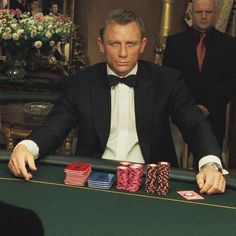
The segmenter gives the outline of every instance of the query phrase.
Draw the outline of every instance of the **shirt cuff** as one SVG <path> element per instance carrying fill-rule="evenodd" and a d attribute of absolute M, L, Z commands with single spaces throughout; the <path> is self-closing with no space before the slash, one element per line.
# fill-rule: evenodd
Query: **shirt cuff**
<path fill-rule="evenodd" d="M 33 156 L 35 160 L 36 159 L 37 159 L 39 155 L 39 148 L 38 146 L 34 141 L 30 140 L 24 140 L 20 142 L 15 146 L 14 150 L 18 145 L 24 145 Z"/>
<path fill-rule="evenodd" d="M 222 173 L 223 175 L 228 174 L 230 173 L 227 170 L 223 169 L 223 167 L 220 159 L 217 157 L 213 155 L 208 155 L 200 159 L 198 165 L 199 171 L 200 171 L 202 166 L 208 163 L 212 162 L 216 163 L 222 167 Z"/>

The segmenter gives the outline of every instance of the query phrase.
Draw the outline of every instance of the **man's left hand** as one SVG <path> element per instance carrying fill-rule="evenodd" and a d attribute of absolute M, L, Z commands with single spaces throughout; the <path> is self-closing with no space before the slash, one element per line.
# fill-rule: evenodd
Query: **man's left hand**
<path fill-rule="evenodd" d="M 226 183 L 224 176 L 217 170 L 212 166 L 206 166 L 200 171 L 196 177 L 198 186 L 199 186 L 201 194 L 202 193 L 210 194 L 219 193 L 225 193 Z"/>

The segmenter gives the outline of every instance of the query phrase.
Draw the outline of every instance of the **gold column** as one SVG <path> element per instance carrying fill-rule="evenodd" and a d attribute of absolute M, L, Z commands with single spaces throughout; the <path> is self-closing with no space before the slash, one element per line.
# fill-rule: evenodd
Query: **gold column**
<path fill-rule="evenodd" d="M 162 60 L 163 54 L 166 44 L 166 39 L 168 35 L 169 35 L 171 31 L 172 15 L 174 0 L 161 0 L 162 7 L 160 24 L 159 26 L 159 30 L 157 38 L 157 46 L 155 50 L 154 62 L 161 65 L 162 64 Z"/>

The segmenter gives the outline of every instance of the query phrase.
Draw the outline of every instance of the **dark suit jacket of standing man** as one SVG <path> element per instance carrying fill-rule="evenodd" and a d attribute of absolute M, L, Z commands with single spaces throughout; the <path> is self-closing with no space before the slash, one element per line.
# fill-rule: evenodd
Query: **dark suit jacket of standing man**
<path fill-rule="evenodd" d="M 213 28 L 208 31 L 205 40 L 206 54 L 201 73 L 199 70 L 196 52 L 196 48 L 199 38 L 199 33 L 193 28 L 188 28 L 187 30 L 168 37 L 167 40 L 167 45 L 164 53 L 163 64 L 181 71 L 185 79 L 186 85 L 190 89 L 197 104 L 206 106 L 210 114 L 208 118 L 210 122 L 220 145 L 222 145 L 225 132 L 226 114 L 226 107 L 236 86 L 236 39 Z"/>
<path fill-rule="evenodd" d="M 140 61 L 138 63 L 137 81 L 134 89 L 135 109 L 136 125 L 138 138 L 142 153 L 146 163 L 155 163 L 159 161 L 167 161 L 171 162 L 172 166 L 177 166 L 177 160 L 172 140 L 169 122 L 169 116 L 171 115 L 173 120 L 179 127 L 192 149 L 197 160 L 205 155 L 212 154 L 220 157 L 220 149 L 208 123 L 189 96 L 189 91 L 184 85 L 183 80 L 179 78 L 179 73 L 173 69 L 162 67 L 150 62 Z M 76 154 L 82 156 L 94 157 L 101 158 L 106 146 L 108 139 L 110 130 L 111 108 L 111 98 L 106 69 L 106 63 L 101 63 L 93 66 L 82 72 L 76 77 L 68 80 L 63 93 L 59 100 L 48 117 L 45 126 L 32 132 L 29 138 L 37 143 L 39 147 L 39 154 L 42 156 L 47 154 L 49 150 L 56 149 L 63 140 L 71 128 L 78 124 L 78 140 Z"/>

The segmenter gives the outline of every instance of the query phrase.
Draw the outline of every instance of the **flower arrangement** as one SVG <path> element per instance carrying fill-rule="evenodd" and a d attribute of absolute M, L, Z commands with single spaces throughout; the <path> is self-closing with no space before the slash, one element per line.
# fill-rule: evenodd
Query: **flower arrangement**
<path fill-rule="evenodd" d="M 6 9 L 0 9 L 0 44 L 6 47 L 23 46 L 27 44 L 33 47 L 40 48 L 45 45 L 48 45 L 52 47 L 59 41 L 65 41 L 69 40 L 71 31 L 73 24 L 68 17 L 62 16 L 55 16 L 49 15 L 45 16 L 41 13 L 39 13 L 34 17 L 29 15 L 29 13 L 22 13 L 18 10 Z"/>
<path fill-rule="evenodd" d="M 44 15 L 41 13 L 36 14 L 35 16 L 31 16 L 30 13 L 22 13 L 18 10 L 6 9 L 0 9 L 0 46 L 5 49 L 8 67 L 7 74 L 10 78 L 22 78 L 25 74 L 24 66 L 27 65 L 30 69 L 34 69 L 44 65 L 58 65 L 57 60 L 54 56 L 55 50 L 60 51 L 60 46 L 61 42 L 67 43 L 71 37 L 71 33 L 74 29 L 74 26 L 69 17 L 61 16 Z M 65 58 L 62 54 L 60 58 Z"/>

